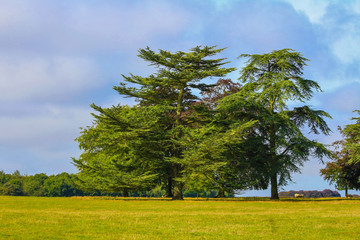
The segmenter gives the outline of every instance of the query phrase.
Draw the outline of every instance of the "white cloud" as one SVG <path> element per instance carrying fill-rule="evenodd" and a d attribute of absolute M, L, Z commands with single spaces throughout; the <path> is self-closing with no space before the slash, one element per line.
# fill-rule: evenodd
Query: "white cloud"
<path fill-rule="evenodd" d="M 122 80 L 119 74 L 115 77 L 113 72 L 115 68 L 132 65 L 138 48 L 177 37 L 191 21 L 191 17 L 186 10 L 174 2 L 145 0 L 141 1 L 50 1 L 38 0 L 26 1 L 18 0 L 6 1 L 0 0 L 0 93 L 0 100 L 3 112 L 0 118 L 0 140 L 1 150 L 0 165 L 7 169 L 29 170 L 33 172 L 46 171 L 55 172 L 66 165 L 68 169 L 74 169 L 69 163 L 69 157 L 78 154 L 77 145 L 73 140 L 81 134 L 79 128 L 91 124 L 90 107 L 70 107 L 61 104 L 82 99 L 82 95 L 97 87 L 105 86 L 114 79 Z M 94 96 L 97 102 L 107 94 L 100 91 L 99 96 Z M 73 105 L 80 106 L 75 101 Z M 116 74 L 123 73 L 119 70 Z"/>
<path fill-rule="evenodd" d="M 28 148 L 8 147 L 4 148 L 0 148 L 0 163 L 1 169 L 8 173 L 14 172 L 15 170 L 19 170 L 23 174 L 33 174 L 40 173 L 44 172 L 50 174 L 57 174 L 65 171 L 70 173 L 72 172 L 76 172 L 76 168 L 71 163 L 71 157 L 75 157 L 79 155 L 79 150 L 76 150 L 76 146 L 58 149 L 40 149 Z"/>
<path fill-rule="evenodd" d="M 76 145 L 74 139 L 79 136 L 80 131 L 79 127 L 84 127 L 91 124 L 90 106 L 89 108 L 63 107 L 51 105 L 45 106 L 38 106 L 44 109 L 42 114 L 27 116 L 20 118 L 16 116 L 4 116 L 0 117 L 0 144 L 3 145 L 23 147 L 30 147 L 36 149 L 50 149 L 69 144 Z"/>
<path fill-rule="evenodd" d="M 63 99 L 96 86 L 101 71 L 102 81 L 108 81 L 109 78 L 104 79 L 105 72 L 111 72 L 115 66 L 107 63 L 113 59 L 120 67 L 130 65 L 136 56 L 137 49 L 151 44 L 157 39 L 161 42 L 163 37 L 173 37 L 180 33 L 190 21 L 190 17 L 186 10 L 169 1 L 144 1 L 138 2 L 126 1 L 112 2 L 64 1 L 59 2 L 38 0 L 28 1 L 15 0 L 11 1 L 0 1 L 0 50 L 2 54 L 0 58 L 0 100 L 15 100 L 46 99 L 54 98 Z M 107 65 L 105 71 L 101 64 Z"/>
<path fill-rule="evenodd" d="M 64 171 L 71 172 L 76 172 L 75 167 L 70 164 L 72 157 L 77 157 L 80 153 L 78 146 L 74 139 L 80 136 L 80 127 L 85 127 L 92 124 L 93 118 L 90 114 L 91 107 L 74 107 L 54 105 L 44 103 L 36 106 L 37 109 L 41 109 L 36 114 L 28 113 L 20 116 L 16 114 L 12 114 L 0 116 L 0 160 L 1 170 L 8 172 L 19 170 L 23 173 L 33 174 L 42 172 L 51 173 L 59 173 Z M 26 109 L 30 106 L 24 104 L 23 108 Z"/>
<path fill-rule="evenodd" d="M 360 31 L 358 27 L 360 23 L 360 17 L 359 20 L 355 22 L 351 22 L 347 24 L 342 26 L 342 30 L 339 37 L 335 39 L 331 46 L 332 50 L 337 57 L 345 64 L 349 64 L 355 61 L 360 61 L 360 48 L 359 44 L 360 40 Z"/>
<path fill-rule="evenodd" d="M 25 100 L 32 99 L 57 98 L 65 99 L 70 97 L 74 94 L 88 88 L 93 87 L 97 84 L 95 80 L 98 76 L 96 64 L 92 60 L 84 58 L 56 57 L 44 57 L 24 58 L 18 57 L 12 58 L 0 57 L 0 100 Z"/>
<path fill-rule="evenodd" d="M 346 88 L 340 89 L 338 89 L 335 93 L 331 94 L 332 96 L 329 100 L 328 98 L 327 104 L 329 107 L 338 111 L 347 112 L 351 112 L 354 110 L 359 108 L 360 98 L 360 91 L 359 93 L 360 87 L 358 86 L 351 85 Z"/>
<path fill-rule="evenodd" d="M 236 0 L 234 1 L 235 0 L 211 0 L 215 6 L 218 10 L 228 9 L 233 4 L 235 4 L 233 3 L 237 1 Z"/>
<path fill-rule="evenodd" d="M 355 1 L 351 3 L 351 9 L 354 9 L 352 10 L 358 14 L 360 14 L 360 2 L 359 0 L 355 0 Z"/>
<path fill-rule="evenodd" d="M 326 10 L 327 6 L 333 1 L 325 0 L 320 0 L 316 1 L 310 0 L 284 0 L 284 1 L 289 3 L 293 6 L 296 11 L 304 13 L 308 18 L 310 22 L 319 24 L 326 13 Z"/>
<path fill-rule="evenodd" d="M 27 2 L 14 0 L 9 2 L 0 1 L 0 15 L 0 38 L 1 48 L 5 50 L 14 50 L 24 49 L 28 51 L 41 51 L 69 53 L 104 53 L 104 51 L 126 51 L 130 48 L 135 49 L 145 45 L 154 38 L 169 35 L 175 35 L 187 25 L 190 17 L 185 10 L 173 3 L 166 1 L 143 1 L 139 3 L 121 1 L 110 4 L 105 2 L 95 3 L 68 1 L 60 2 L 36 0 Z"/>
<path fill-rule="evenodd" d="M 309 10 L 314 10 L 314 12 L 318 12 L 320 16 L 317 21 L 311 21 L 316 24 L 317 31 L 316 31 L 319 41 L 323 43 L 339 61 L 340 64 L 348 65 L 357 61 L 360 61 L 360 47 L 358 43 L 360 40 L 360 32 L 359 28 L 360 20 L 360 0 L 349 0 L 345 2 L 340 0 L 320 1 L 313 1 L 307 0 L 305 1 L 287 0 L 293 3 L 295 9 L 297 4 L 308 6 L 303 8 Z"/>

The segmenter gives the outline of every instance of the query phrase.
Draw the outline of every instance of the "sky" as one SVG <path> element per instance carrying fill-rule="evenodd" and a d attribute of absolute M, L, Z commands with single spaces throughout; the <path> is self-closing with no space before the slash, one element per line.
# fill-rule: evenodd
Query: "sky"
<path fill-rule="evenodd" d="M 290 47 L 310 60 L 304 72 L 304 77 L 317 81 L 322 89 L 323 93 L 316 93 L 311 101 L 306 103 L 314 108 L 327 111 L 333 117 L 327 121 L 333 132 L 330 136 L 319 135 L 310 137 L 326 144 L 330 144 L 341 137 L 335 128 L 351 123 L 352 111 L 360 108 L 360 0 L 206 0 L 184 0 L 180 1 L 164 0 L 69 0 L 57 1 L 35 0 L 0 0 L 0 170 L 10 173 L 16 170 L 29 175 L 37 173 L 57 174 L 65 171 L 76 174 L 77 170 L 71 163 L 71 157 L 78 157 L 81 153 L 74 139 L 80 135 L 80 127 L 86 127 L 92 124 L 90 103 L 105 107 L 115 104 L 132 104 L 133 100 L 123 98 L 111 88 L 123 81 L 121 74 L 149 75 L 155 70 L 137 57 L 138 49 L 148 47 L 154 50 L 186 51 L 198 45 L 228 47 L 217 57 L 226 57 L 230 62 L 227 67 L 237 67 L 237 71 L 227 75 L 235 81 L 244 62 L 236 58 L 241 54 L 260 54 Z M 319 177 L 319 170 L 325 166 L 317 159 L 311 159 L 302 166 L 302 173 L 293 175 L 294 182 L 281 189 L 285 190 L 311 190 L 336 189 Z M 269 196 L 269 190 L 244 192 L 244 196 Z"/>

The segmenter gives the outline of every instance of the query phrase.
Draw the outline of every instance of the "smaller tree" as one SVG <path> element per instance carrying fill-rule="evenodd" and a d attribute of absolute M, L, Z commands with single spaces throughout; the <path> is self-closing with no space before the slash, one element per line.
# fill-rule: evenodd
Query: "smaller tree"
<path fill-rule="evenodd" d="M 356 120 L 356 122 L 352 124 L 346 125 L 343 131 L 345 138 L 346 136 L 345 142 L 345 146 L 348 151 L 350 161 L 356 162 L 360 162 L 360 117 L 354 117 L 350 120 Z M 357 110 L 353 111 L 360 115 L 360 110 Z"/>
<path fill-rule="evenodd" d="M 353 137 L 352 135 L 349 139 L 350 131 L 345 132 L 340 126 L 338 129 L 341 133 L 344 139 L 336 141 L 332 144 L 334 148 L 332 152 L 332 162 L 328 162 L 325 168 L 320 170 L 321 174 L 327 182 L 328 180 L 330 184 L 334 184 L 338 190 L 345 190 L 345 196 L 348 197 L 348 190 L 352 189 L 356 190 L 360 190 L 360 184 L 359 180 L 360 174 L 360 162 L 352 161 L 351 156 L 352 151 L 347 147 L 352 144 L 349 144 L 349 141 L 352 142 Z"/>

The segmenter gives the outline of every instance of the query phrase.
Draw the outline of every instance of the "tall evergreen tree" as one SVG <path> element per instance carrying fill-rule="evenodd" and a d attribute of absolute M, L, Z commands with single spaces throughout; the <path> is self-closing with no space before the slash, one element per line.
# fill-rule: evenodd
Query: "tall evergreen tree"
<path fill-rule="evenodd" d="M 84 151 L 79 160 L 73 160 L 81 172 L 88 168 L 95 169 L 92 163 L 100 160 L 88 153 L 105 154 L 107 159 L 116 158 L 115 162 L 124 163 L 125 159 L 133 159 L 134 172 L 139 171 L 146 177 L 159 177 L 162 183 L 166 183 L 167 196 L 171 196 L 175 199 L 182 199 L 183 183 L 180 179 L 183 171 L 183 163 L 182 159 L 184 150 L 181 141 L 187 128 L 192 128 L 201 122 L 201 112 L 192 110 L 199 107 L 194 103 L 200 99 L 192 90 L 204 90 L 210 87 L 210 84 L 200 83 L 202 79 L 209 77 L 222 77 L 235 69 L 223 67 L 225 58 L 217 59 L 210 58 L 224 50 L 215 47 L 199 46 L 187 52 L 179 51 L 175 53 L 161 50 L 157 53 L 148 48 L 139 50 L 139 57 L 148 62 L 157 69 L 157 72 L 147 77 L 143 77 L 131 74 L 127 76 L 123 75 L 125 83 L 120 83 L 120 86 L 114 87 L 122 96 L 135 98 L 139 104 L 133 107 L 133 117 L 124 126 L 121 111 L 115 108 L 105 109 L 95 105 L 91 106 L 101 114 L 95 116 L 98 121 L 94 124 L 102 124 L 100 132 L 104 133 L 103 128 L 110 129 L 115 128 L 117 133 L 112 135 L 111 131 L 106 130 L 108 138 L 115 140 L 114 136 L 120 135 L 123 143 L 128 150 L 125 151 L 115 143 L 102 145 L 107 139 L 100 138 L 94 149 L 92 139 L 87 143 L 81 144 L 87 137 L 87 132 L 83 132 L 83 136 L 79 138 L 81 147 Z M 152 121 L 147 123 L 139 119 L 137 114 L 145 112 L 152 116 Z M 92 126 L 88 130 L 99 126 Z M 131 179 L 135 179 L 135 175 L 127 180 Z M 116 185 L 116 180 L 111 182 Z M 99 162 L 96 166 L 102 165 Z M 126 157 L 122 156 L 126 152 Z"/>
<path fill-rule="evenodd" d="M 260 55 L 243 54 L 239 57 L 247 59 L 246 66 L 240 71 L 241 75 L 239 79 L 244 84 L 240 91 L 223 99 L 219 105 L 219 109 L 231 119 L 254 119 L 258 121 L 255 125 L 252 133 L 248 136 L 247 157 L 262 161 L 265 170 L 264 174 L 268 177 L 271 187 L 271 199 L 278 199 L 278 185 L 284 185 L 291 179 L 291 172 L 299 172 L 299 167 L 312 155 L 319 158 L 331 155 L 325 146 L 304 136 L 301 131 L 302 127 L 307 125 L 311 132 L 329 134 L 330 130 L 323 117 L 330 117 L 329 113 L 319 110 L 314 110 L 307 106 L 297 107 L 289 110 L 288 101 L 304 102 L 312 97 L 314 90 L 321 91 L 320 86 L 314 81 L 303 78 L 303 69 L 308 59 L 304 58 L 301 54 L 290 49 L 283 49 Z"/>

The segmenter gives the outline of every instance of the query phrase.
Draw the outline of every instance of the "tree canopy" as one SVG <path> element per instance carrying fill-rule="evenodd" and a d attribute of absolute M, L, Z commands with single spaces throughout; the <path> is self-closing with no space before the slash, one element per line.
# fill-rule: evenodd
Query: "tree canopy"
<path fill-rule="evenodd" d="M 84 152 L 78 160 L 74 159 L 76 165 L 82 173 L 84 182 L 89 182 L 84 179 L 89 177 L 102 186 L 120 186 L 123 178 L 125 187 L 132 190 L 137 186 L 126 186 L 125 182 L 133 184 L 137 182 L 143 189 L 144 183 L 151 184 L 161 183 L 166 185 L 167 195 L 177 199 L 182 199 L 182 192 L 184 184 L 180 179 L 184 170 L 183 155 L 184 148 L 182 139 L 188 129 L 193 127 L 202 120 L 201 112 L 197 110 L 202 108 L 194 103 L 200 98 L 193 93 L 194 89 L 204 91 L 213 85 L 199 82 L 203 79 L 209 77 L 221 77 L 234 70 L 234 68 L 226 68 L 224 60 L 210 58 L 224 50 L 215 47 L 199 46 L 187 52 L 179 51 L 175 53 L 161 50 L 157 53 L 148 48 L 139 50 L 139 57 L 148 62 L 157 69 L 157 72 L 147 77 L 143 77 L 131 74 L 127 76 L 123 75 L 124 81 L 113 88 L 125 97 L 134 97 L 139 104 L 132 107 L 118 105 L 105 109 L 93 104 L 92 106 L 99 114 L 94 114 L 96 124 L 83 130 L 81 137 L 77 139 Z M 94 177 L 104 174 L 106 181 Z M 109 174 L 117 177 L 112 180 Z"/>
<path fill-rule="evenodd" d="M 236 69 L 225 67 L 225 58 L 213 58 L 225 49 L 198 46 L 187 52 L 179 51 L 174 53 L 162 50 L 156 52 L 148 48 L 140 49 L 138 56 L 155 68 L 156 72 L 146 77 L 131 74 L 122 76 L 124 81 L 114 88 L 121 96 L 133 98 L 138 102 L 134 106 L 120 105 L 105 108 L 92 104 L 92 108 L 96 111 L 93 125 L 84 128 L 77 140 L 83 152 L 79 158 L 72 160 L 79 170 L 78 179 L 83 188 L 90 190 L 122 191 L 124 196 L 133 191 L 149 190 L 161 185 L 166 191 L 166 196 L 181 200 L 184 188 L 199 191 L 216 189 L 222 198 L 226 192 L 231 194 L 237 189 L 266 189 L 270 181 L 272 199 L 278 199 L 278 185 L 285 185 L 290 180 L 292 172 L 299 172 L 302 165 L 311 155 L 320 158 L 331 154 L 322 144 L 307 138 L 301 131 L 306 126 L 310 132 L 329 134 L 330 130 L 324 119 L 331 116 L 322 110 L 315 110 L 306 105 L 289 109 L 289 101 L 304 103 L 312 97 L 314 91 L 321 91 L 320 86 L 314 81 L 303 78 L 303 70 L 308 60 L 299 53 L 288 48 L 261 55 L 244 54 L 239 57 L 247 59 L 245 67 L 240 70 L 240 84 L 223 78 L 214 84 L 208 83 L 210 77 L 223 77 Z"/>
<path fill-rule="evenodd" d="M 304 58 L 301 54 L 290 49 L 283 49 L 260 55 L 256 54 L 252 55 L 244 54 L 239 57 L 247 59 L 246 65 L 240 72 L 240 81 L 244 84 L 239 92 L 224 98 L 219 105 L 219 109 L 231 118 L 240 120 L 253 119 L 257 121 L 248 140 L 253 142 L 248 148 L 248 153 L 251 153 L 250 158 L 260 158 L 266 168 L 266 173 L 271 183 L 271 199 L 278 199 L 278 185 L 285 185 L 291 178 L 291 173 L 300 171 L 300 167 L 312 155 L 319 158 L 331 155 L 324 145 L 309 139 L 302 133 L 301 128 L 307 126 L 311 132 L 329 134 L 330 130 L 324 119 L 326 117 L 330 118 L 329 114 L 321 110 L 315 110 L 306 105 L 289 109 L 288 101 L 304 102 L 312 98 L 313 90 L 321 91 L 320 86 L 314 81 L 303 78 L 303 69 L 308 59 Z"/>

